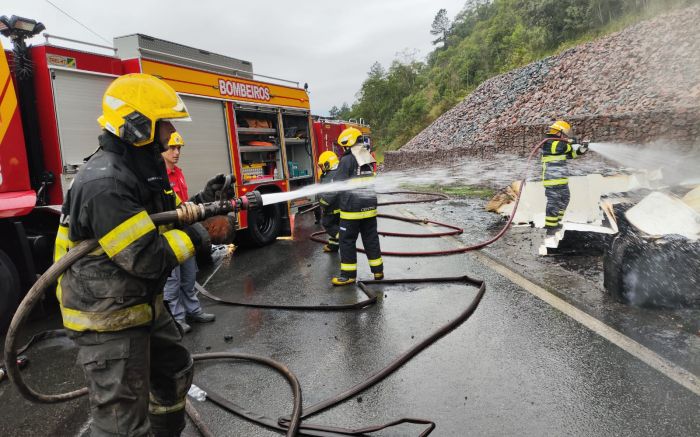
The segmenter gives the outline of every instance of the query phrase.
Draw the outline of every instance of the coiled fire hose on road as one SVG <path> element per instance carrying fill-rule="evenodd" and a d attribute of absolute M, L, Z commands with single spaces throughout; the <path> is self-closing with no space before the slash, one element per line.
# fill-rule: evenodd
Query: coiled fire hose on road
<path fill-rule="evenodd" d="M 298 379 L 285 365 L 265 357 L 236 353 L 208 353 L 191 355 L 195 361 L 230 359 L 250 361 L 272 368 L 286 378 L 293 392 L 293 407 L 291 416 L 275 420 L 246 410 L 212 391 L 207 391 L 207 398 L 218 405 L 246 419 L 271 429 L 283 432 L 290 437 L 299 434 L 317 436 L 363 435 L 404 423 L 424 424 L 429 426 L 419 435 L 426 436 L 436 427 L 434 423 L 426 419 L 404 418 L 382 425 L 353 429 L 310 424 L 301 422 L 346 400 L 381 381 L 430 345 L 459 326 L 474 313 L 485 293 L 485 282 L 465 276 L 458 277 L 391 279 L 379 281 L 359 281 L 358 286 L 368 296 L 368 300 L 348 305 L 307 305 L 297 306 L 242 303 L 219 298 L 209 293 L 202 286 L 197 287 L 203 295 L 223 304 L 285 310 L 309 310 L 332 311 L 363 308 L 376 302 L 376 294 L 367 287 L 372 284 L 426 283 L 433 282 L 461 282 L 478 287 L 478 292 L 466 309 L 453 320 L 444 325 L 363 381 L 335 396 L 302 410 L 302 394 Z M 31 401 L 41 403 L 56 403 L 71 400 L 87 394 L 87 387 L 64 393 L 54 394 L 41 393 L 28 386 L 24 380 L 17 364 L 17 335 L 28 316 L 47 288 L 54 284 L 60 275 L 76 261 L 99 246 L 97 240 L 87 240 L 78 244 L 45 272 L 29 291 L 18 307 L 7 332 L 4 355 L 8 376 L 22 396 Z M 225 208 L 242 209 L 262 205 L 259 193 L 254 192 L 233 201 L 224 207 L 223 202 L 204 205 L 184 205 L 178 210 L 150 215 L 154 224 L 178 223 L 190 223 L 203 219 L 208 215 L 223 214 Z M 523 176 L 513 210 L 508 220 L 498 234 L 486 241 L 461 248 L 426 252 L 382 252 L 383 256 L 437 256 L 461 253 L 480 249 L 500 239 L 507 231 L 516 213 L 519 201 L 525 185 Z M 383 214 L 379 217 L 415 223 L 431 223 L 453 229 L 445 233 L 413 234 L 383 232 L 381 235 L 422 238 L 461 234 L 462 228 L 434 221 Z M 417 194 L 432 195 L 433 199 L 424 199 L 386 202 L 381 205 L 435 201 L 448 198 L 440 193 L 404 192 L 383 193 L 386 194 Z M 203 435 L 212 435 L 188 400 L 186 409 L 188 414 Z M 528 163 L 546 140 L 533 147 L 528 157 Z M 316 237 L 323 232 L 317 232 L 311 235 L 314 241 L 325 242 Z M 34 340 L 30 340 L 21 350 L 26 350 Z"/>

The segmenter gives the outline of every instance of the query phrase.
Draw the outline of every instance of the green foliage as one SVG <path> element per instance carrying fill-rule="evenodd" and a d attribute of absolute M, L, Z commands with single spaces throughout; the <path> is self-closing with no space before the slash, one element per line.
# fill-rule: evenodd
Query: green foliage
<path fill-rule="evenodd" d="M 332 109 L 338 118 L 363 118 L 371 124 L 375 143 L 381 151 L 397 149 L 442 114 L 464 98 L 480 84 L 491 77 L 521 66 L 569 47 L 597 37 L 674 8 L 700 2 L 700 0 L 469 0 L 450 25 L 445 9 L 441 9 L 435 17 L 430 34 L 442 36 L 436 41 L 445 43 L 428 55 L 425 63 L 412 59 L 394 60 L 387 70 L 377 62 L 372 66 L 351 107 L 346 104 Z"/>

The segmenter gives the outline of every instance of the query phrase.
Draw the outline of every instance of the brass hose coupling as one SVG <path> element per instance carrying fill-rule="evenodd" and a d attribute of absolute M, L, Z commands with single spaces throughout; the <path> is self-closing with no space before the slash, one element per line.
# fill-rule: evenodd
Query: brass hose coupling
<path fill-rule="evenodd" d="M 178 222 L 182 224 L 192 224 L 199 221 L 203 220 L 205 217 L 205 208 L 203 204 L 198 204 L 191 202 L 182 202 L 176 210 L 177 214 Z"/>
<path fill-rule="evenodd" d="M 262 207 L 262 195 L 257 191 L 252 191 L 241 197 L 221 202 L 215 202 L 200 204 L 189 202 L 182 202 L 176 209 L 177 219 L 180 224 L 192 224 L 213 216 L 219 215 L 223 215 L 240 210 L 245 210 L 256 209 Z"/>

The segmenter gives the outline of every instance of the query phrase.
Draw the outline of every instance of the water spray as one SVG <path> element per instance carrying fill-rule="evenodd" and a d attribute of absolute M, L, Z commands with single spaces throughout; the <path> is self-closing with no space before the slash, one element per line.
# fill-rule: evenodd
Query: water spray
<path fill-rule="evenodd" d="M 677 184 L 697 181 L 700 176 L 700 150 L 695 149 L 685 150 L 678 145 L 662 142 L 657 142 L 645 145 L 639 145 L 605 142 L 593 142 L 589 144 L 590 150 L 609 160 L 616 162 L 628 168 L 649 171 L 660 170 L 666 181 L 671 184 Z"/>

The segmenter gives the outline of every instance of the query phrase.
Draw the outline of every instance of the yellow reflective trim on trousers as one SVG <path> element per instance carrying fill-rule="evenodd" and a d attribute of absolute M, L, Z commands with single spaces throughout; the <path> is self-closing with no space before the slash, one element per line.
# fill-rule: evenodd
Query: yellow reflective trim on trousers
<path fill-rule="evenodd" d="M 93 312 L 81 311 L 61 306 L 61 311 L 64 327 L 79 332 L 90 330 L 100 332 L 117 331 L 150 323 L 153 318 L 153 314 L 151 305 L 145 303 L 114 311 L 98 312 Z"/>
<path fill-rule="evenodd" d="M 566 156 L 564 155 L 550 155 L 548 156 L 544 156 L 541 158 L 541 162 L 544 163 L 552 162 L 557 161 L 562 161 L 566 160 Z"/>
<path fill-rule="evenodd" d="M 560 179 L 555 179 L 543 180 L 543 184 L 545 187 L 550 186 L 554 186 L 568 184 L 568 178 L 562 178 Z"/>
<path fill-rule="evenodd" d="M 356 271 L 357 269 L 357 263 L 353 264 L 341 263 L 340 267 L 341 271 Z"/>
<path fill-rule="evenodd" d="M 157 229 L 145 210 L 136 214 L 123 222 L 113 229 L 99 240 L 100 245 L 111 259 L 122 250 L 135 241 L 151 231 Z"/>
<path fill-rule="evenodd" d="M 166 406 L 155 403 L 151 397 L 149 404 L 149 413 L 156 415 L 161 415 L 170 413 L 184 409 L 185 405 L 185 399 L 171 406 Z"/>
<path fill-rule="evenodd" d="M 192 242 L 188 235 L 183 231 L 177 229 L 173 229 L 164 233 L 163 236 L 167 239 L 168 244 L 178 260 L 179 263 L 182 263 L 194 255 L 194 247 Z"/>
<path fill-rule="evenodd" d="M 379 266 L 383 264 L 383 261 L 381 257 L 380 258 L 374 259 L 370 259 L 368 260 L 369 266 L 374 267 Z"/>
<path fill-rule="evenodd" d="M 340 211 L 340 218 L 348 220 L 356 220 L 375 217 L 377 216 L 377 209 L 372 209 L 372 210 L 356 212 Z"/>

